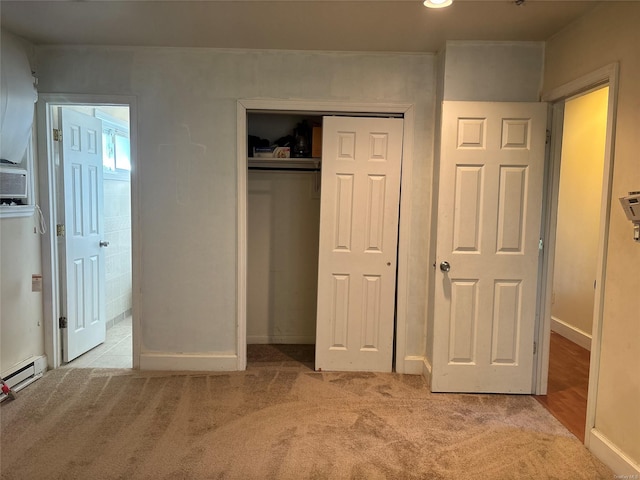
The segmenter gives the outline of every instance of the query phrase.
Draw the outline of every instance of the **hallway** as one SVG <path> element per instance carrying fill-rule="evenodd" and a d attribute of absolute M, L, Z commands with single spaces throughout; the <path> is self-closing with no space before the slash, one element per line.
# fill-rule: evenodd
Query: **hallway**
<path fill-rule="evenodd" d="M 584 443 L 590 357 L 590 352 L 556 333 L 551 331 L 548 385 L 547 395 L 533 396 L 542 405 L 582 442 Z"/>

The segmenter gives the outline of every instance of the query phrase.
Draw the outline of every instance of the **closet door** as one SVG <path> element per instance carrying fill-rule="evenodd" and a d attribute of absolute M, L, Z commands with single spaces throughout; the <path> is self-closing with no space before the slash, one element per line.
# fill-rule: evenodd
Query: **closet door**
<path fill-rule="evenodd" d="M 323 144 L 317 316 L 316 355 L 316 370 L 332 371 L 367 371 L 390 372 L 392 367 L 400 179 L 402 152 L 403 120 L 386 118 L 324 117 L 323 122 Z"/>

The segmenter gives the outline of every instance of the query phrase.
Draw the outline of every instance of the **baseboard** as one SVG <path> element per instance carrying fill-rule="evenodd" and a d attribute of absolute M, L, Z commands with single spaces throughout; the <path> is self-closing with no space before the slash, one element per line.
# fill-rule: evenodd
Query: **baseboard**
<path fill-rule="evenodd" d="M 589 438 L 588 447 L 591 452 L 614 472 L 615 478 L 622 479 L 640 479 L 640 466 L 631 459 L 625 454 L 605 436 L 593 427 L 589 434 Z"/>
<path fill-rule="evenodd" d="M 551 318 L 551 330 L 578 345 L 590 351 L 591 349 L 591 342 L 592 338 L 591 335 L 553 316 Z"/>
<path fill-rule="evenodd" d="M 131 317 L 132 315 L 132 309 L 130 308 L 125 311 L 105 322 L 106 324 L 106 328 L 108 331 L 111 327 L 112 328 L 127 318 Z"/>
<path fill-rule="evenodd" d="M 418 375 L 422 374 L 423 368 L 424 356 L 404 356 L 402 368 L 397 368 L 400 366 L 396 365 L 396 369 L 397 373 Z"/>
<path fill-rule="evenodd" d="M 309 336 L 275 335 L 270 336 L 266 335 L 247 335 L 247 344 L 316 344 L 316 339 L 315 335 Z"/>
<path fill-rule="evenodd" d="M 234 371 L 238 370 L 238 359 L 236 354 L 176 354 L 154 353 L 142 353 L 140 356 L 140 369 L 145 370 L 186 371 Z"/>
<path fill-rule="evenodd" d="M 426 357 L 424 357 L 422 374 L 425 378 L 429 387 L 431 386 L 432 367 Z"/>

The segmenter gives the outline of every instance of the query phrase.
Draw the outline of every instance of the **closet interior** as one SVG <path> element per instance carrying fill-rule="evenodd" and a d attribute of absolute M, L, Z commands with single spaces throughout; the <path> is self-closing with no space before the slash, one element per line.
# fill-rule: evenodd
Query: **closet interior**
<path fill-rule="evenodd" d="M 321 131 L 322 117 L 305 114 L 259 112 L 247 114 L 248 148 L 248 186 L 247 331 L 248 357 L 250 362 L 257 345 L 288 345 L 280 351 L 289 350 L 295 345 L 314 345 L 316 337 L 316 318 L 320 208 Z"/>

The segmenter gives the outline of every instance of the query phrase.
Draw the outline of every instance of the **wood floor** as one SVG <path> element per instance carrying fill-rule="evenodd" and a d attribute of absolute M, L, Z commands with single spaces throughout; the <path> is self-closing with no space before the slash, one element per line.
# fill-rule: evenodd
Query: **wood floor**
<path fill-rule="evenodd" d="M 550 345 L 549 374 L 547 395 L 534 397 L 546 408 L 570 431 L 581 441 L 584 443 L 590 355 L 590 352 L 552 331 Z"/>

